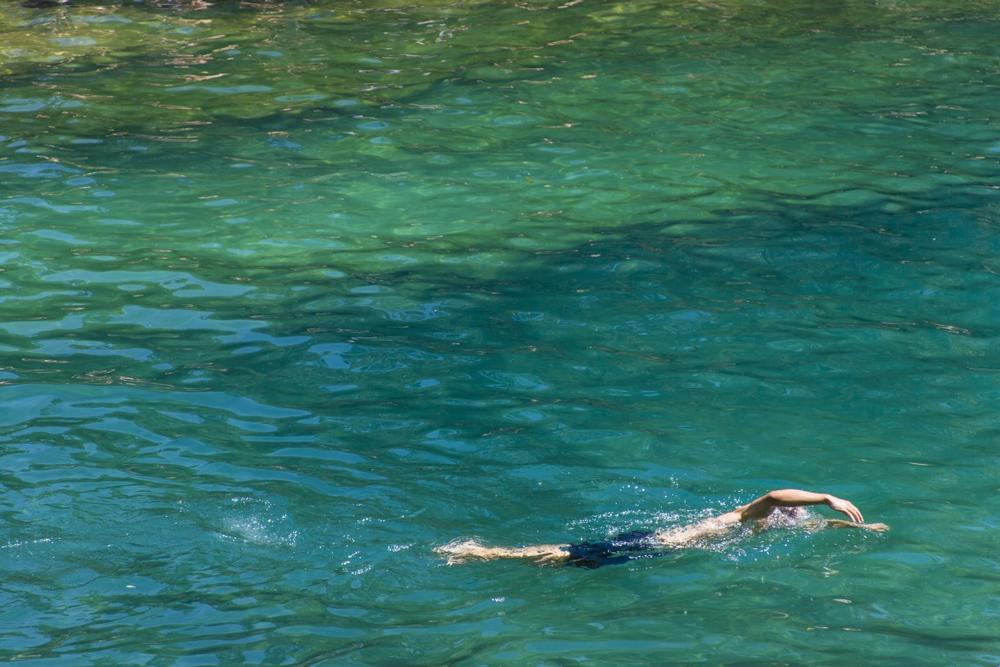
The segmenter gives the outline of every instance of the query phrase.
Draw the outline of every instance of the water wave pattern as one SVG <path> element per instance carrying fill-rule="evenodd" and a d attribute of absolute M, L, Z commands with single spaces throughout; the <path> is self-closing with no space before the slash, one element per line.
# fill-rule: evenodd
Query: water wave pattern
<path fill-rule="evenodd" d="M 113 3 L 5 8 L 0 28 L 0 659 L 35 664 L 556 664 L 569 663 L 998 664 L 997 527 L 1000 342 L 1000 97 L 996 2 L 697 3 L 332 3 Z M 744 531 L 700 548 L 591 571 L 500 562 L 446 567 L 430 549 L 461 535 L 501 544 L 598 540 L 624 530 L 683 525 L 782 486 L 820 488 L 855 500 L 870 520 L 891 523 L 891 533 Z"/>

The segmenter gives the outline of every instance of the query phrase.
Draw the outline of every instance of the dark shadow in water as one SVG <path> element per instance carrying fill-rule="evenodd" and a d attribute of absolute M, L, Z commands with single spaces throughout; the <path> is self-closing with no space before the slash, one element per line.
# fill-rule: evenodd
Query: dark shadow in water
<path fill-rule="evenodd" d="M 91 323 L 83 331 L 55 330 L 26 337 L 0 331 L 0 341 L 19 350 L 0 353 L 3 364 L 26 381 L 115 383 L 110 364 L 139 384 L 184 391 L 202 391 L 198 384 L 184 383 L 197 368 L 212 374 L 210 386 L 320 414 L 331 410 L 387 412 L 406 403 L 405 414 L 431 419 L 443 400 L 462 400 L 478 392 L 515 398 L 510 408 L 530 409 L 537 401 L 550 398 L 542 376 L 531 372 L 533 356 L 552 366 L 568 366 L 586 359 L 622 359 L 615 383 L 641 387 L 646 365 L 678 374 L 694 372 L 718 361 L 683 352 L 684 344 L 705 347 L 698 339 L 733 337 L 728 365 L 753 360 L 754 346 L 740 341 L 749 323 L 784 313 L 795 328 L 850 327 L 914 331 L 928 328 L 981 341 L 1000 335 L 1000 326 L 981 319 L 992 295 L 1000 298 L 1000 267 L 995 261 L 996 235 L 992 200 L 942 189 L 923 193 L 908 209 L 887 213 L 882 204 L 846 208 L 777 200 L 753 209 L 720 211 L 712 221 L 664 219 L 593 231 L 591 241 L 561 250 L 514 253 L 503 246 L 475 250 L 505 252 L 506 266 L 489 277 L 468 276 L 444 263 L 425 263 L 398 270 L 351 274 L 320 288 L 307 279 L 300 297 L 289 290 L 281 301 L 245 303 L 240 298 L 200 299 L 190 305 L 171 295 L 158 307 L 194 309 L 208 314 L 210 325 L 186 331 Z M 296 283 L 294 276 L 344 268 L 325 250 L 262 266 L 188 265 L 193 274 L 209 280 L 240 272 L 253 285 L 283 287 Z M 145 361 L 103 356 L 75 357 L 69 369 L 46 364 L 29 349 L 47 340 L 79 337 L 126 349 L 150 350 L 153 361 L 169 361 L 171 368 L 157 372 Z M 453 247 L 434 245 L 441 254 L 468 251 L 459 239 Z M 352 385 L 364 387 L 360 395 L 320 388 Z M 260 323 L 240 325 L 226 334 L 227 322 Z M 399 242 L 398 252 L 405 254 L 413 242 Z M 233 354 L 254 344 L 257 352 Z M 851 302 L 867 302 L 852 314 Z M 910 293 L 923 285 L 926 297 Z M 377 253 L 394 251 L 391 243 Z"/>

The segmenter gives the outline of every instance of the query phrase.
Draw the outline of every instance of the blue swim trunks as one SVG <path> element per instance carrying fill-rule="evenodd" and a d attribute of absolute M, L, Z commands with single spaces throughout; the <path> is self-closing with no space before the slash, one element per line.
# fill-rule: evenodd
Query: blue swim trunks
<path fill-rule="evenodd" d="M 609 540 L 600 542 L 587 542 L 570 545 L 564 549 L 570 554 L 569 565 L 588 568 L 595 568 L 607 565 L 623 563 L 635 558 L 639 552 L 647 552 L 655 549 L 664 550 L 664 545 L 655 539 L 655 531 L 636 530 L 618 534 Z"/>

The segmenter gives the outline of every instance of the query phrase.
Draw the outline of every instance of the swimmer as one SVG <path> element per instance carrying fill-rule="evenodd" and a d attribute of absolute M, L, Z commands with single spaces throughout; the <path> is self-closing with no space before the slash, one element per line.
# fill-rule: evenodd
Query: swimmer
<path fill-rule="evenodd" d="M 636 552 L 656 550 L 673 550 L 696 546 L 706 540 L 721 536 L 742 523 L 752 523 L 758 530 L 779 526 L 799 525 L 814 530 L 825 528 L 852 528 L 881 532 L 890 529 L 885 523 L 865 523 L 861 511 L 850 501 L 828 494 L 792 489 L 772 491 L 747 504 L 720 515 L 685 526 L 649 531 L 634 531 L 620 534 L 605 542 L 587 542 L 576 544 L 549 544 L 518 547 L 488 547 L 475 540 L 457 540 L 435 548 L 435 552 L 446 557 L 449 566 L 472 560 L 525 559 L 540 563 L 559 563 L 591 568 L 628 561 Z M 803 506 L 824 505 L 845 515 L 849 520 L 809 518 Z"/>

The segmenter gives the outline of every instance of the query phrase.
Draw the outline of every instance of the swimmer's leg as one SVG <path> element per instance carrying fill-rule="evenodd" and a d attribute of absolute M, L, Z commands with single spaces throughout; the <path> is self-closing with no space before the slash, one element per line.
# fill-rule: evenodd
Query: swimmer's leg
<path fill-rule="evenodd" d="M 488 547 L 473 539 L 468 540 L 456 540 L 444 545 L 436 547 L 434 551 L 439 554 L 445 556 L 449 565 L 459 564 L 472 560 L 522 559 L 529 559 L 539 563 L 560 562 L 569 559 L 570 553 L 566 550 L 569 545 L 533 545 L 521 547 Z"/>

